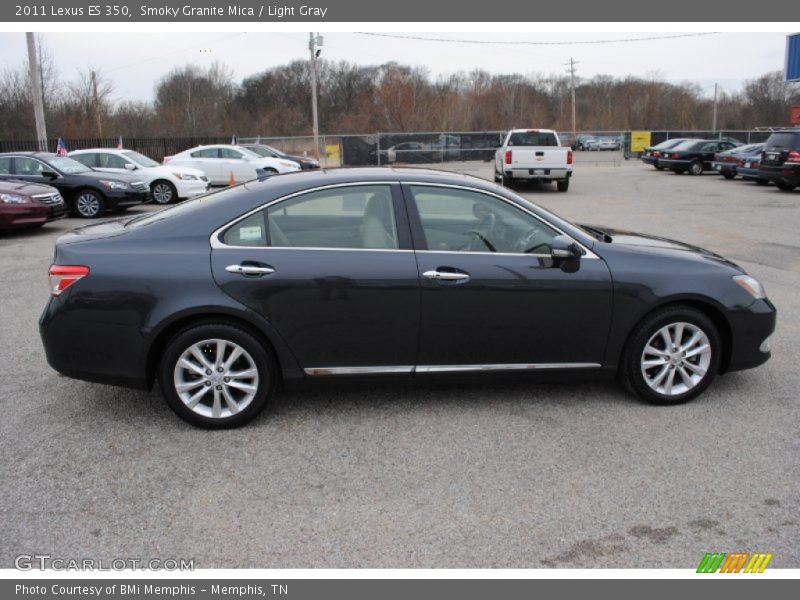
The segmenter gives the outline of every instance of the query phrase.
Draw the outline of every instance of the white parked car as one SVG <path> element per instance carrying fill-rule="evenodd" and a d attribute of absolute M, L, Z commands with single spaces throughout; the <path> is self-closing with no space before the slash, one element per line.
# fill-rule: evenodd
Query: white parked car
<path fill-rule="evenodd" d="M 237 183 L 254 179 L 260 176 L 301 171 L 300 165 L 293 161 L 268 157 L 262 157 L 246 148 L 234 145 L 207 145 L 195 147 L 172 156 L 164 157 L 164 165 L 198 168 L 207 174 L 210 180 L 211 185 L 227 185 L 230 180 L 231 172 Z"/>
<path fill-rule="evenodd" d="M 209 180 L 203 171 L 186 167 L 175 166 L 165 167 L 146 156 L 131 150 L 121 149 L 95 148 L 97 149 L 76 150 L 69 153 L 70 157 L 95 170 L 116 173 L 135 172 L 150 188 L 153 200 L 160 204 L 166 204 L 178 199 L 190 198 L 208 192 Z"/>

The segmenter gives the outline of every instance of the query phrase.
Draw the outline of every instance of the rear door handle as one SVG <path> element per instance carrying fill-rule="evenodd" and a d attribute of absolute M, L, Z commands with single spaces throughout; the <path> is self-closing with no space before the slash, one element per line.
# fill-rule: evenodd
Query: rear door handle
<path fill-rule="evenodd" d="M 235 265 L 230 265 L 225 268 L 227 272 L 245 275 L 254 276 L 266 275 L 274 273 L 275 269 L 265 266 L 249 265 L 233 264 Z"/>
<path fill-rule="evenodd" d="M 452 271 L 429 270 L 423 273 L 423 276 L 430 279 L 444 281 L 455 281 L 466 280 L 471 277 L 468 273 Z"/>

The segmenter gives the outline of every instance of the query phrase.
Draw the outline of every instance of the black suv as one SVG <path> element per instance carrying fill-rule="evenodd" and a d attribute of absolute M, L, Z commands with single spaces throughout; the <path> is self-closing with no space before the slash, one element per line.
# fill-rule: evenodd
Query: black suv
<path fill-rule="evenodd" d="M 774 182 L 780 190 L 790 191 L 800 185 L 800 128 L 796 128 L 773 132 L 766 142 L 761 157 L 761 162 L 759 170 L 759 177 Z"/>

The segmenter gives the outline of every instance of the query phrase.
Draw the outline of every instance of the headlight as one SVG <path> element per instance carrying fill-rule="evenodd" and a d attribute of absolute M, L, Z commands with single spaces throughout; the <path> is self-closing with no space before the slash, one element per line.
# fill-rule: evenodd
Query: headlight
<path fill-rule="evenodd" d="M 747 275 L 738 275 L 733 277 L 733 281 L 748 292 L 754 299 L 762 299 L 766 298 L 766 294 L 764 288 L 759 281 L 752 277 Z"/>
<path fill-rule="evenodd" d="M 19 204 L 26 203 L 30 202 L 29 198 L 19 195 L 2 193 L 0 195 L 0 199 L 3 203 L 14 204 Z"/>
<path fill-rule="evenodd" d="M 173 172 L 174 176 L 181 180 L 188 181 L 197 180 L 200 179 L 196 176 L 191 174 L 187 174 L 183 173 Z"/>
<path fill-rule="evenodd" d="M 120 181 L 104 180 L 100 180 L 101 184 L 110 189 L 121 190 L 129 189 L 129 184 Z"/>

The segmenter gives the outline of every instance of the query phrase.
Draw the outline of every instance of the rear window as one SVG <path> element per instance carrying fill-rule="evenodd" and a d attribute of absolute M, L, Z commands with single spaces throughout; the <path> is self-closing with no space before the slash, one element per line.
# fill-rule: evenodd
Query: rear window
<path fill-rule="evenodd" d="M 246 186 L 239 185 L 214 192 L 201 195 L 158 211 L 144 214 L 126 222 L 124 227 L 133 228 L 143 227 L 158 222 L 169 219 L 177 219 L 189 214 L 193 213 L 198 210 L 202 210 L 204 206 L 214 203 L 223 202 L 247 190 Z"/>
<path fill-rule="evenodd" d="M 530 132 L 515 132 L 511 134 L 508 143 L 509 146 L 559 146 L 555 134 L 552 132 L 538 132 L 532 131 Z"/>
<path fill-rule="evenodd" d="M 701 141 L 699 142 L 696 140 L 687 140 L 673 147 L 673 149 L 677 151 L 682 150 L 690 150 L 700 146 L 706 143 Z"/>
<path fill-rule="evenodd" d="M 652 148 L 657 149 L 667 149 L 672 148 L 686 141 L 687 140 L 675 139 L 671 139 L 660 143 Z"/>
<path fill-rule="evenodd" d="M 768 139 L 765 145 L 766 148 L 777 149 L 795 149 L 800 147 L 800 132 L 779 132 L 777 133 L 773 133 Z"/>

